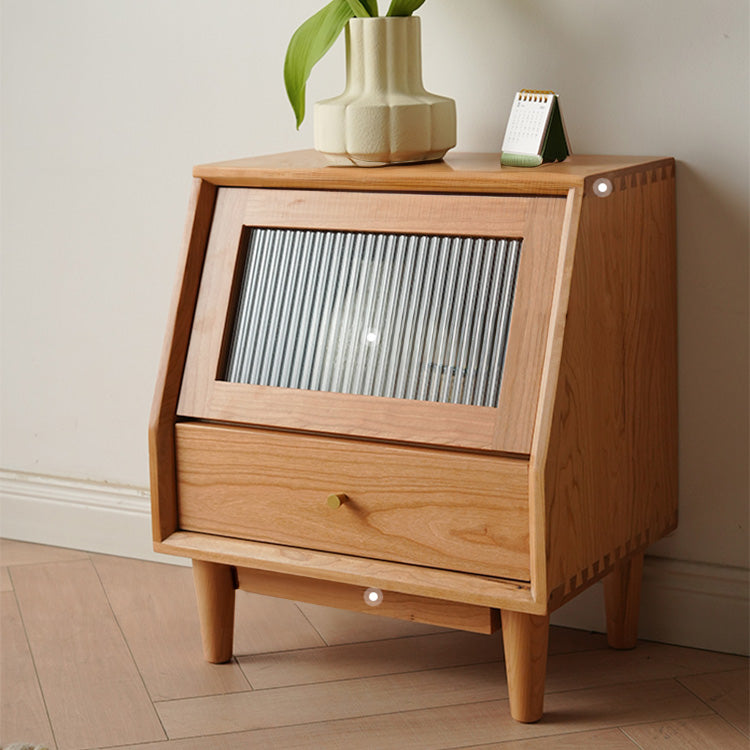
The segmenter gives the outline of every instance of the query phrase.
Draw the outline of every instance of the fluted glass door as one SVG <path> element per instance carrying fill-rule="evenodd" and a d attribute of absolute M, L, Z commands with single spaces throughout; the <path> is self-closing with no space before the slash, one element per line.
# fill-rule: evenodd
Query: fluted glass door
<path fill-rule="evenodd" d="M 248 238 L 223 378 L 227 382 L 479 406 L 497 406 L 521 248 L 521 240 L 450 236 L 260 228 L 252 228 Z"/>

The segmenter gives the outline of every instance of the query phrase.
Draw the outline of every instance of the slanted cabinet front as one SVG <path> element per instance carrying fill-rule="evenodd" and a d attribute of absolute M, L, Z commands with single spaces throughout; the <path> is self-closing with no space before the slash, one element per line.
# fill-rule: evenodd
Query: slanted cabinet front
<path fill-rule="evenodd" d="M 362 193 L 222 188 L 218 194 L 178 408 L 180 417 L 523 455 L 530 450 L 565 203 L 564 198 Z"/>

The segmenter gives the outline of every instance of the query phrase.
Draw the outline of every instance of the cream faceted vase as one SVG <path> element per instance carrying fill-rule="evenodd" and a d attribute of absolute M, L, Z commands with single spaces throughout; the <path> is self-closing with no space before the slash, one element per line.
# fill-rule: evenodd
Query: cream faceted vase
<path fill-rule="evenodd" d="M 393 17 L 352 18 L 346 27 L 346 59 L 347 81 L 344 92 L 339 96 L 316 103 L 314 109 L 314 146 L 334 165 L 379 166 L 389 164 L 438 160 L 456 144 L 456 112 L 454 100 L 426 92 L 422 82 L 420 18 L 415 16 Z"/>

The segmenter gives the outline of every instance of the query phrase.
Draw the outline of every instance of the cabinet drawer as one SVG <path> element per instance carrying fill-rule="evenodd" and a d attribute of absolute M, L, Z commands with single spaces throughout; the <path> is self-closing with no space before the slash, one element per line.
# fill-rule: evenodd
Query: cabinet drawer
<path fill-rule="evenodd" d="M 527 581 L 529 576 L 528 464 L 526 460 L 255 429 L 191 423 L 176 424 L 179 525 L 182 529 L 334 552 Z M 346 495 L 342 506 L 330 508 L 326 498 L 335 493 Z"/>

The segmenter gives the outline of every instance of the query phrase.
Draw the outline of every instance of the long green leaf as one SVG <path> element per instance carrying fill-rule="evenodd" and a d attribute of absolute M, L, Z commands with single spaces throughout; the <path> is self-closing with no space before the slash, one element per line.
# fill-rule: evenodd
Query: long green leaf
<path fill-rule="evenodd" d="M 391 4 L 387 13 L 387 16 L 409 16 L 421 6 L 426 0 L 392 0 Z"/>
<path fill-rule="evenodd" d="M 378 7 L 377 0 L 362 0 L 362 3 L 368 12 L 371 17 L 378 17 Z"/>
<path fill-rule="evenodd" d="M 334 0 L 307 20 L 296 30 L 291 39 L 287 50 L 284 67 L 284 77 L 287 94 L 295 114 L 298 130 L 304 119 L 306 84 L 313 66 L 319 61 L 337 39 L 349 20 L 354 15 L 348 0 Z"/>
<path fill-rule="evenodd" d="M 371 17 L 372 14 L 369 11 L 365 6 L 366 2 L 364 3 L 359 0 L 347 0 L 354 16 L 362 18 L 366 18 Z"/>

